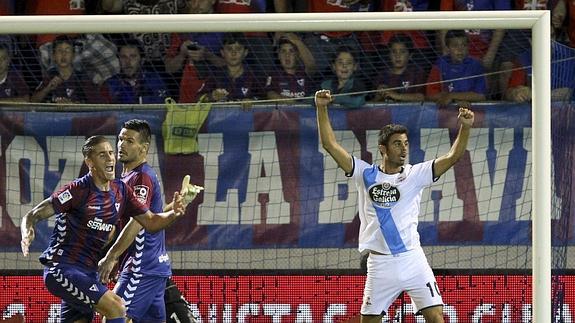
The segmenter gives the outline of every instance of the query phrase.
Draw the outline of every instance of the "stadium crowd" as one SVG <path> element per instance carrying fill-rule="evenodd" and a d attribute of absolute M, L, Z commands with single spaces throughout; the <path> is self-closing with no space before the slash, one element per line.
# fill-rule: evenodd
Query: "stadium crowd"
<path fill-rule="evenodd" d="M 196 102 L 202 97 L 211 102 L 269 100 L 279 99 L 279 103 L 309 103 L 314 92 L 321 88 L 329 89 L 335 94 L 335 102 L 347 107 L 358 107 L 368 102 L 404 102 L 433 101 L 442 105 L 461 100 L 473 102 L 499 100 L 521 102 L 530 101 L 530 30 L 442 30 L 438 31 L 387 31 L 353 32 L 349 31 L 293 33 L 164 33 L 57 35 L 1 35 L 0 43 L 0 100 L 53 103 L 134 104 L 162 103 L 167 96 L 181 103 Z M 30 0 L 23 1 L 10 0 L 0 2 L 0 15 L 174 14 L 198 14 L 320 12 L 328 14 L 332 12 L 462 10 L 552 10 L 553 60 L 552 85 L 554 99 L 571 99 L 575 80 L 575 2 L 564 0 L 322 0 L 313 1 L 267 0 Z"/>

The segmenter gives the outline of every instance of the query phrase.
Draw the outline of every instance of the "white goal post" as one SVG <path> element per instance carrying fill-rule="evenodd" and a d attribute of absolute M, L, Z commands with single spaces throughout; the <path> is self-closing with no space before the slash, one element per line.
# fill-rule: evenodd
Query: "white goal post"
<path fill-rule="evenodd" d="M 217 31 L 222 32 L 279 31 L 329 31 L 346 29 L 350 31 L 387 30 L 493 29 L 532 29 L 532 67 L 533 72 L 532 83 L 533 94 L 532 107 L 532 150 L 533 154 L 532 173 L 532 208 L 533 230 L 532 278 L 533 286 L 533 322 L 546 322 L 551 316 L 551 153 L 550 72 L 551 60 L 550 37 L 550 12 L 546 11 L 509 11 L 420 12 L 340 13 L 248 14 L 204 15 L 134 15 L 126 16 L 118 15 L 100 16 L 96 15 L 74 16 L 0 16 L 0 34 L 79 33 L 179 32 L 200 32 Z"/>

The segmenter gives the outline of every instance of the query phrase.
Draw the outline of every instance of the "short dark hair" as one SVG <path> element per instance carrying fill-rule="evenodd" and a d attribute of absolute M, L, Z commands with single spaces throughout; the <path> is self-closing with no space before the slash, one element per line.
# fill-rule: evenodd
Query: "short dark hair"
<path fill-rule="evenodd" d="M 109 142 L 109 141 L 105 136 L 99 135 L 95 135 L 97 136 L 92 136 L 87 139 L 84 143 L 82 147 L 82 153 L 85 158 L 89 157 L 90 155 L 93 151 L 95 146 L 104 142 Z"/>
<path fill-rule="evenodd" d="M 67 44 L 74 48 L 75 42 L 75 40 L 69 36 L 65 35 L 60 35 L 53 40 L 52 45 L 52 53 L 54 53 L 57 47 L 61 45 L 62 44 Z"/>
<path fill-rule="evenodd" d="M 351 55 L 355 62 L 357 62 L 357 59 L 356 54 L 358 51 L 358 49 L 354 49 L 354 48 L 350 46 L 343 45 L 338 47 L 337 47 L 335 51 L 332 56 L 332 61 L 333 63 L 337 60 L 338 56 L 342 53 L 348 53 Z"/>
<path fill-rule="evenodd" d="M 142 44 L 138 39 L 132 38 L 128 38 L 124 39 L 117 45 L 118 51 L 123 47 L 127 47 L 136 48 L 141 56 L 145 55 L 144 54 L 144 50 Z"/>
<path fill-rule="evenodd" d="M 408 135 L 408 130 L 405 126 L 397 124 L 391 124 L 384 126 L 380 131 L 378 137 L 378 144 L 381 145 L 387 146 L 388 142 L 392 135 L 397 134 L 404 134 Z"/>
<path fill-rule="evenodd" d="M 388 42 L 388 48 L 391 48 L 392 45 L 396 43 L 400 43 L 405 45 L 409 52 L 413 52 L 412 51 L 414 47 L 412 39 L 410 37 L 403 33 L 398 33 L 394 35 L 393 35 Z"/>
<path fill-rule="evenodd" d="M 151 129 L 148 122 L 144 120 L 138 119 L 132 119 L 125 122 L 124 122 L 122 127 L 126 129 L 133 130 L 139 133 L 141 142 L 146 143 L 150 143 L 151 141 Z"/>
<path fill-rule="evenodd" d="M 468 39 L 467 36 L 466 32 L 463 30 L 448 30 L 445 37 L 445 44 L 448 46 L 449 41 L 455 38 L 465 38 L 466 40 Z"/>
<path fill-rule="evenodd" d="M 246 47 L 246 43 L 245 36 L 241 33 L 227 33 L 223 35 L 222 44 L 223 46 L 237 43 L 245 47 Z"/>

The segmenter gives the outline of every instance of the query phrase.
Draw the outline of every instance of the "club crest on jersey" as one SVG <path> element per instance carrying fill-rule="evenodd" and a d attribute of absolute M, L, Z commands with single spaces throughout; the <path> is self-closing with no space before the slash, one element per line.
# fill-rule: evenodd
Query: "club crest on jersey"
<path fill-rule="evenodd" d="M 137 185 L 135 186 L 134 187 L 134 192 L 135 196 L 140 202 L 145 203 L 147 200 L 149 192 L 149 187 L 148 187 L 145 185 Z"/>
<path fill-rule="evenodd" d="M 372 202 L 378 206 L 385 208 L 389 208 L 400 199 L 400 193 L 398 189 L 387 182 L 383 182 L 370 186 L 368 190 L 369 195 Z"/>
<path fill-rule="evenodd" d="M 68 189 L 58 195 L 57 197 L 60 203 L 63 204 L 72 199 L 72 195 Z"/>

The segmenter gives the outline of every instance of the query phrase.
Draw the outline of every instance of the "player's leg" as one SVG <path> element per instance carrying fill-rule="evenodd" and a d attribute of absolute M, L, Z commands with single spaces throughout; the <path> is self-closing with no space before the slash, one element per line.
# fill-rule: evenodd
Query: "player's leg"
<path fill-rule="evenodd" d="M 150 276 L 134 273 L 122 273 L 113 291 L 123 300 L 126 307 L 126 315 L 128 319 L 136 323 L 145 322 L 164 322 L 166 319 L 164 296 L 165 286 L 167 277 Z"/>
<path fill-rule="evenodd" d="M 107 323 L 125 322 L 125 308 L 122 299 L 111 291 L 108 289 L 93 308 L 105 317 Z"/>
<path fill-rule="evenodd" d="M 367 261 L 367 275 L 364 288 L 363 301 L 361 309 L 361 323 L 381 322 L 383 316 L 393 302 L 402 292 L 400 281 L 396 278 L 398 273 L 401 269 L 398 265 L 393 256 L 387 255 L 380 255 L 371 253 Z"/>
<path fill-rule="evenodd" d="M 427 323 L 444 323 L 443 312 L 443 301 L 435 277 L 422 249 L 417 249 L 405 261 L 405 267 L 408 272 L 410 278 L 406 283 L 406 291 L 412 299 L 414 313 L 423 315 Z"/>
<path fill-rule="evenodd" d="M 117 322 L 123 322 L 124 314 L 124 308 L 120 298 L 111 293 L 106 286 L 99 282 L 97 272 L 86 272 L 86 269 L 74 266 L 66 265 L 61 265 L 44 268 L 44 281 L 47 288 L 52 294 L 62 299 L 62 311 L 61 316 L 63 322 L 91 322 L 94 310 L 113 319 L 122 319 Z"/>
<path fill-rule="evenodd" d="M 441 305 L 436 305 L 438 306 L 434 306 L 423 309 L 420 311 L 421 313 L 424 317 L 427 323 L 444 323 L 443 310 L 443 306 Z"/>

